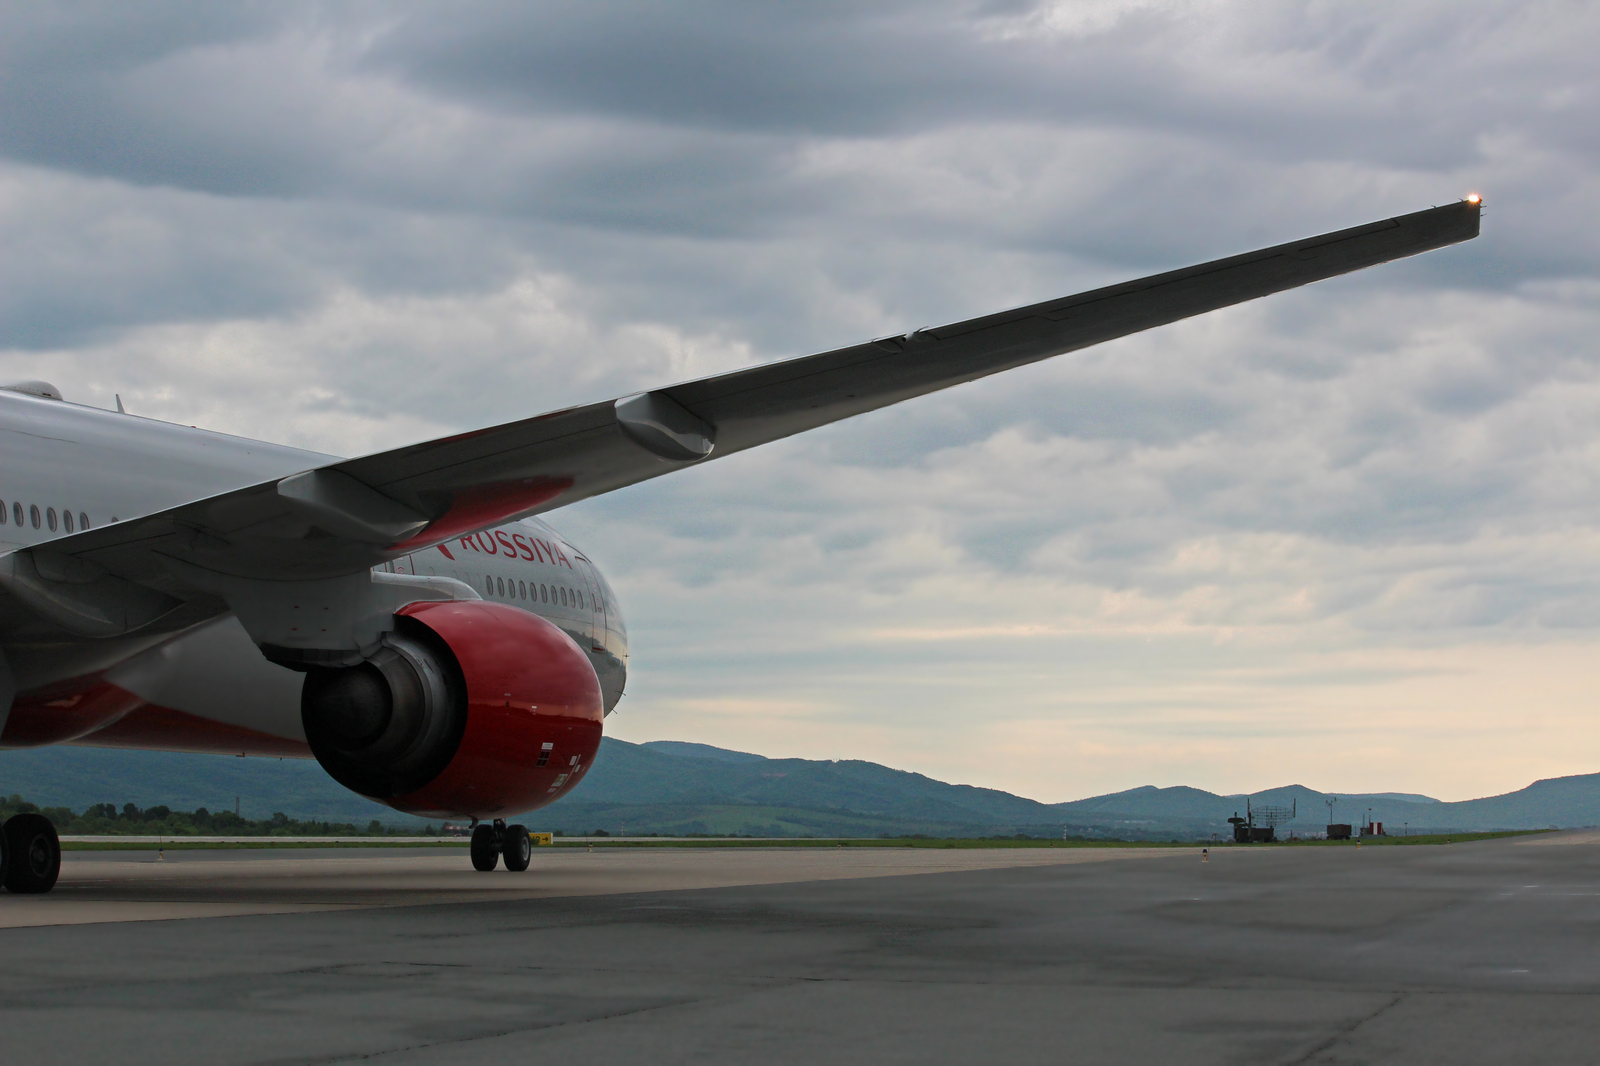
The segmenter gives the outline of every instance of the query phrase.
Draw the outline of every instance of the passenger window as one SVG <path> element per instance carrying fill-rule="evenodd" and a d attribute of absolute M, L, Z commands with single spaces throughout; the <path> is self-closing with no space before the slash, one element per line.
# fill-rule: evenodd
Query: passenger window
<path fill-rule="evenodd" d="M 498 595 L 502 598 L 504 598 L 505 594 L 503 579 L 496 578 L 496 583 L 498 591 Z"/>
<path fill-rule="evenodd" d="M 19 502 L 13 503 L 13 514 L 15 523 L 19 528 L 24 526 L 24 516 L 23 505 Z"/>
<path fill-rule="evenodd" d="M 567 601 L 566 590 L 563 586 L 559 591 L 560 601 L 560 606 L 567 606 Z"/>
<path fill-rule="evenodd" d="M 57 530 L 57 514 L 54 508 L 50 506 L 46 512 L 48 529 L 53 532 Z"/>
<path fill-rule="evenodd" d="M 31 525 L 34 529 L 40 528 L 41 522 L 41 514 L 37 505 L 30 505 L 29 514 Z"/>
<path fill-rule="evenodd" d="M 0 525 L 4 525 L 7 524 L 9 511 L 3 501 L 0 501 Z"/>
<path fill-rule="evenodd" d="M 74 530 L 74 521 L 72 511 L 64 509 L 62 515 L 62 519 L 65 532 L 71 534 Z"/>
<path fill-rule="evenodd" d="M 548 587 L 540 583 L 539 588 L 541 601 L 548 603 Z"/>
<path fill-rule="evenodd" d="M 79 526 L 80 530 L 87 530 L 91 528 L 90 520 L 85 512 L 80 512 L 78 516 L 79 520 Z"/>
<path fill-rule="evenodd" d="M 527 600 L 527 591 L 525 582 L 518 580 L 518 588 L 519 598 L 523 600 Z"/>
<path fill-rule="evenodd" d="M 486 575 L 486 594 L 490 595 L 494 595 L 494 580 L 492 576 Z"/>

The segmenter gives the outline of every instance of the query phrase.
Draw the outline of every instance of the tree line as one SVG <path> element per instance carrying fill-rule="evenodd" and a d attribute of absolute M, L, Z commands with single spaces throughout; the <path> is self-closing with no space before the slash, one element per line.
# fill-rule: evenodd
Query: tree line
<path fill-rule="evenodd" d="M 80 814 L 67 807 L 41 807 L 24 799 L 19 793 L 0 799 L 0 823 L 18 813 L 39 813 L 50 819 L 61 835 L 207 836 L 218 835 L 299 836 L 362 836 L 417 835 L 417 828 L 385 826 L 375 819 L 362 829 L 352 823 L 294 819 L 279 811 L 267 819 L 251 820 L 229 810 L 213 812 L 202 806 L 190 812 L 174 811 L 162 804 L 142 809 L 130 802 L 119 807 L 111 803 L 92 804 Z M 437 835 L 437 828 L 430 824 L 421 831 L 421 835 Z"/>

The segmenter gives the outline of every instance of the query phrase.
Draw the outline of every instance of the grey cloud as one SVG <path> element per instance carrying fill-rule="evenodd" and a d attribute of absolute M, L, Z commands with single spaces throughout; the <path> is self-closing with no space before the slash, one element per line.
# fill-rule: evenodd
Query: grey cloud
<path fill-rule="evenodd" d="M 264 190 L 286 181 L 298 160 L 284 160 L 276 145 L 261 144 L 253 152 L 244 131 L 174 122 L 162 111 L 175 110 L 188 118 L 216 103 L 218 92 L 233 95 L 215 78 L 190 78 L 187 85 L 150 88 L 151 73 L 201 50 L 246 45 L 277 29 L 282 17 L 263 4 L 158 3 L 134 6 L 95 3 L 79 5 L 19 5 L 9 8 L 0 24 L 0 149 L 14 160 L 152 184 L 173 184 L 187 187 Z"/>
<path fill-rule="evenodd" d="M 0 38 L 0 53 L 9 72 L 32 79 L 82 77 L 122 72 L 158 60 L 185 49 L 248 40 L 270 30 L 295 5 L 251 3 L 220 5 L 190 0 L 155 0 L 135 6 L 104 0 L 87 0 L 76 4 L 12 5 L 2 14 L 6 32 Z"/>
<path fill-rule="evenodd" d="M 421 211 L 495 211 L 578 225 L 730 236 L 821 217 L 852 201 L 873 204 L 873 157 L 893 158 L 895 140 L 941 130 L 969 140 L 967 161 L 994 160 L 999 188 L 969 187 L 996 210 L 969 222 L 887 201 L 852 224 L 1062 249 L 1139 264 L 1188 255 L 1202 237 L 1212 246 L 1287 224 L 1282 197 L 1239 196 L 1249 168 L 1325 161 L 1381 168 L 1420 188 L 1485 165 L 1494 137 L 1540 135 L 1535 151 L 1570 150 L 1559 116 L 1577 117 L 1570 101 L 1544 104 L 1553 75 L 1584 89 L 1577 53 L 1555 66 L 1489 47 L 1495 33 L 1517 29 L 1509 15 L 1421 5 L 1388 20 L 1293 6 L 1252 20 L 1135 11 L 1101 34 L 988 38 L 995 11 L 961 4 L 753 8 L 743 5 L 477 5 L 466 6 L 249 8 L 212 26 L 184 5 L 62 31 L 13 12 L 19 92 L 0 94 L 0 148 L 30 162 L 229 195 L 360 198 Z M 1078 208 L 1044 198 L 1018 213 L 1003 187 L 1030 181 L 1028 151 L 1069 130 L 1108 136 L 1057 165 L 1107 175 L 1115 184 Z M 818 174 L 797 163 L 814 145 L 834 143 L 862 151 L 853 173 Z M 1339 190 L 1333 173 L 1299 179 L 1347 207 L 1372 198 L 1366 189 Z M 1435 89 L 1419 100 L 1397 99 L 1421 67 Z M 1192 60 L 1195 32 L 1225 67 Z M 1017 130 L 1013 143 L 995 143 L 982 132 L 998 124 Z M 1366 216 L 1329 209 L 1329 222 Z M 515 101 L 501 118 L 484 109 Z M 1308 219 L 1301 195 L 1293 218 Z"/>
<path fill-rule="evenodd" d="M 482 219 L 449 220 L 355 205 L 271 201 L 250 203 L 172 189 L 134 190 L 118 183 L 74 178 L 35 168 L 0 167 L 0 238 L 8 252 L 0 264 L 0 346 L 46 348 L 87 343 L 145 324 L 294 314 L 324 302 L 331 288 L 348 285 L 373 294 L 476 292 L 506 283 L 518 273 L 523 257 L 503 240 L 504 226 Z"/>
<path fill-rule="evenodd" d="M 1311 129 L 1346 152 L 1370 139 L 1374 125 L 1395 135 L 1407 118 L 1390 110 L 1416 85 L 1406 74 L 1438 50 L 1439 8 L 1415 19 L 1409 33 L 1392 34 L 1372 19 L 1321 16 L 1305 6 L 1270 13 L 1233 43 L 1205 13 L 1175 20 L 1170 13 L 1131 12 L 1106 32 L 1064 39 L 1024 33 L 997 38 L 992 10 L 966 3 L 826 4 L 769 9 L 731 2 L 690 5 L 638 3 L 598 7 L 564 4 L 490 4 L 408 19 L 380 39 L 367 61 L 463 98 L 508 108 L 615 115 L 667 124 L 833 136 L 871 136 L 994 119 L 1137 124 L 1248 140 L 1250 152 L 1281 151 L 1284 139 L 1303 149 Z M 1358 118 L 1290 81 L 1276 97 L 1252 92 L 1255 70 L 1234 71 L 1234 79 L 1206 79 L 1149 46 L 1207 30 L 1212 42 L 1254 46 L 1265 77 L 1274 64 L 1316 75 L 1334 68 L 1353 73 L 1372 101 Z M 1459 133 L 1471 120 L 1462 114 L 1457 130 L 1413 128 L 1401 150 L 1431 157 L 1471 150 Z M 1500 17 L 1479 14 L 1474 28 L 1490 33 Z"/>

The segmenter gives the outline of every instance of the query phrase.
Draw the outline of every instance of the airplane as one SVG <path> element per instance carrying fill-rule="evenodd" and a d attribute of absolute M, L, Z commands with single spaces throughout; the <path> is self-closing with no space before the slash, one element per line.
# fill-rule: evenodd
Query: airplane
<path fill-rule="evenodd" d="M 1477 197 L 1016 309 L 560 410 L 349 460 L 69 402 L 45 381 L 0 386 L 0 750 L 58 744 L 315 759 L 342 786 L 407 814 L 472 821 L 472 867 L 524 871 L 531 861 L 528 830 L 505 819 L 566 796 L 593 766 L 604 724 L 626 688 L 629 638 L 615 594 L 592 560 L 539 516 L 580 500 L 955 385 L 1230 305 L 1477 237 L 1482 205 Z M 17 814 L 0 830 L 0 879 L 12 893 L 47 893 L 59 877 L 60 841 L 43 815 Z"/>

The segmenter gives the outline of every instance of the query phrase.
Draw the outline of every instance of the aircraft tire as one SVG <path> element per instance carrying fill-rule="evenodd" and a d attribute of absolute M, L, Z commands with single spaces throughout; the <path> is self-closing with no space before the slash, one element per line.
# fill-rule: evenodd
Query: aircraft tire
<path fill-rule="evenodd" d="M 11 892 L 21 894 L 38 894 L 50 891 L 57 883 L 61 861 L 61 850 L 58 835 L 50 820 L 35 812 L 14 815 L 0 830 L 5 839 L 4 885 Z"/>
<path fill-rule="evenodd" d="M 506 869 L 512 872 L 523 872 L 530 866 L 532 849 L 531 840 L 527 827 L 518 823 L 507 827 L 504 833 L 504 846 L 502 852 Z"/>
<path fill-rule="evenodd" d="M 472 832 L 470 848 L 472 865 L 476 871 L 489 872 L 495 869 L 500 858 L 499 849 L 496 845 L 494 826 L 487 824 L 479 824 Z"/>

